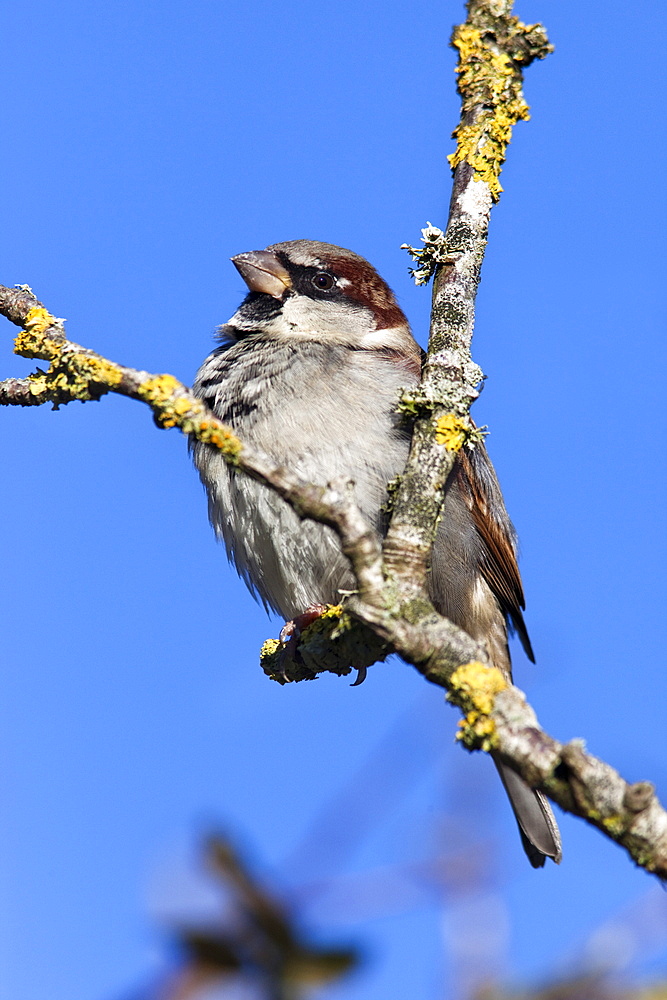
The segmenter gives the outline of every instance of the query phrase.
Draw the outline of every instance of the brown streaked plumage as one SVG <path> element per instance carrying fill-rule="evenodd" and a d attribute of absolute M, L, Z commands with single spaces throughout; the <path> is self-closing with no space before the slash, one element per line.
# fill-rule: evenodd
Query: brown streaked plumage
<path fill-rule="evenodd" d="M 500 605 L 502 611 L 510 620 L 520 639 L 526 655 L 534 664 L 535 658 L 523 618 L 525 607 L 524 594 L 516 557 L 516 545 L 504 526 L 493 513 L 494 503 L 485 488 L 483 479 L 475 474 L 470 454 L 464 450 L 457 457 L 455 472 L 461 485 L 461 491 L 484 546 L 483 556 L 480 562 L 480 570 Z"/>

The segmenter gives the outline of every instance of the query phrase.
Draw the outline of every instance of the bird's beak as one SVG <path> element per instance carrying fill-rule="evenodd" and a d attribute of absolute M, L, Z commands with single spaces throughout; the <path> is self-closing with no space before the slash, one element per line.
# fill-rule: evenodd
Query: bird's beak
<path fill-rule="evenodd" d="M 238 270 L 251 291 L 267 294 L 277 299 L 282 299 L 287 290 L 291 288 L 291 281 L 288 271 L 280 262 L 276 254 L 269 250 L 245 252 L 231 258 L 232 262 Z"/>

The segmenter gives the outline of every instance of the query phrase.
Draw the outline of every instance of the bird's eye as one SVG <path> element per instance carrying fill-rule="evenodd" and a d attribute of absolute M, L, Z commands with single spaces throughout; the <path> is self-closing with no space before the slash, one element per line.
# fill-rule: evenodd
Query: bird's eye
<path fill-rule="evenodd" d="M 315 273 L 311 280 L 314 287 L 320 290 L 328 290 L 332 288 L 334 284 L 334 279 L 332 275 L 325 271 Z"/>

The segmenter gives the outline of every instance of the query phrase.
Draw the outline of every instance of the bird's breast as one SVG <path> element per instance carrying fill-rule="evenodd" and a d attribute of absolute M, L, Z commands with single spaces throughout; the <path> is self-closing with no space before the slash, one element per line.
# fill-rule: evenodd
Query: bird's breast
<path fill-rule="evenodd" d="M 395 410 L 401 385 L 409 384 L 411 376 L 387 360 L 336 346 L 264 345 L 251 351 L 243 342 L 209 356 L 196 377 L 195 392 L 245 440 L 307 481 L 322 484 L 341 478 L 353 481 L 355 498 L 365 515 L 379 528 L 387 483 L 401 471 L 407 457 L 408 435 Z M 312 522 L 301 522 L 291 508 L 269 489 L 243 475 L 236 475 L 212 449 L 195 443 L 194 457 L 209 497 L 209 513 L 217 533 L 224 539 L 229 555 L 253 592 L 286 617 L 292 617 L 311 603 L 331 603 L 339 600 L 339 588 L 352 586 L 349 570 L 332 530 Z"/>

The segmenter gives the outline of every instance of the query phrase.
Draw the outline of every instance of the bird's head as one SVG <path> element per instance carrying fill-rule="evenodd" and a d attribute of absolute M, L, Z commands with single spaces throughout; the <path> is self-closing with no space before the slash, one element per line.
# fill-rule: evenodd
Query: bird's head
<path fill-rule="evenodd" d="M 295 240 L 271 245 L 264 250 L 237 254 L 232 260 L 250 290 L 244 301 L 223 332 L 228 336 L 242 337 L 257 332 L 265 339 L 327 341 L 360 350 L 389 350 L 413 354 L 417 348 L 406 318 L 388 285 L 365 259 L 346 249 L 334 245 L 308 240 Z"/>

